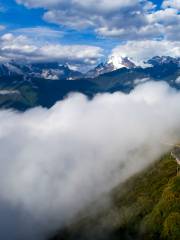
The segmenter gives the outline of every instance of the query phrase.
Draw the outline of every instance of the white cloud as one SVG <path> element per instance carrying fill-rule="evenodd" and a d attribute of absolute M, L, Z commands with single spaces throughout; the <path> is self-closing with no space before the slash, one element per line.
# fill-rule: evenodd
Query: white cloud
<path fill-rule="evenodd" d="M 72 63 L 76 63 L 80 65 L 87 65 L 96 64 L 97 60 L 102 56 L 102 49 L 99 47 L 88 45 L 70 45 L 52 44 L 48 44 L 39 42 L 39 43 L 28 37 L 24 35 L 19 35 L 15 36 L 15 35 L 11 33 L 7 33 L 0 37 L 0 50 L 1 56 L 7 59 L 15 59 L 30 61 L 58 61 L 63 63 L 67 62 Z"/>
<path fill-rule="evenodd" d="M 13 54 L 17 52 L 17 53 L 24 54 L 22 53 L 26 54 L 35 52 L 37 49 L 37 47 L 31 43 L 31 42 L 26 36 L 22 35 L 20 35 L 16 37 L 13 34 L 9 33 L 5 33 L 1 38 L 1 44 L 0 49 L 2 53 L 4 52 L 9 54 L 13 53 Z"/>
<path fill-rule="evenodd" d="M 31 27 L 27 28 L 21 28 L 14 30 L 14 33 L 28 36 L 32 38 L 33 38 L 33 37 L 38 39 L 42 37 L 43 38 L 47 39 L 48 38 L 54 39 L 63 37 L 64 36 L 64 32 L 62 31 L 56 30 L 46 27 Z"/>
<path fill-rule="evenodd" d="M 164 36 L 165 39 L 172 40 L 177 41 L 175 40 L 180 40 L 180 16 L 177 9 L 169 8 L 165 8 L 167 9 L 157 11 L 148 15 L 148 19 L 150 24 L 153 26 L 158 23 L 159 25 L 159 30 L 162 36 Z"/>
<path fill-rule="evenodd" d="M 135 86 L 136 86 L 143 83 L 150 81 L 150 79 L 148 78 L 143 78 L 141 79 L 135 79 L 134 82 Z"/>
<path fill-rule="evenodd" d="M 142 28 L 135 27 L 133 26 L 126 29 L 114 28 L 104 27 L 96 29 L 96 32 L 100 35 L 108 37 L 112 37 L 119 38 L 122 40 L 139 40 L 155 38 L 162 37 L 162 34 L 164 34 L 164 30 L 162 26 L 162 25 L 156 23 L 151 25 L 151 24 L 140 27 Z"/>
<path fill-rule="evenodd" d="M 91 8 L 96 11 L 101 12 L 106 12 L 117 11 L 117 9 L 119 9 L 131 6 L 137 5 L 139 1 L 137 0 L 125 0 L 127 1 L 119 0 L 115 0 L 110 2 L 109 0 L 98 0 L 100 1 L 92 0 L 85 0 L 87 1 L 79 0 L 69 0 L 68 2 L 65 0 L 16 0 L 17 3 L 23 4 L 28 7 L 33 8 L 39 7 L 43 7 L 47 9 L 55 8 L 59 7 L 60 8 L 65 8 L 68 6 L 85 9 L 89 10 Z"/>
<path fill-rule="evenodd" d="M 144 41 L 130 41 L 121 45 L 118 46 L 112 50 L 112 55 L 126 57 L 128 57 L 133 60 L 135 64 L 141 66 L 145 66 L 144 61 L 146 61 L 155 56 L 164 56 L 179 57 L 180 55 L 180 42 L 173 42 L 164 40 L 160 41 L 152 40 L 146 40 Z"/>
<path fill-rule="evenodd" d="M 162 6 L 165 8 L 170 7 L 175 8 L 179 10 L 180 10 L 180 1 L 178 0 L 164 0 Z"/>
<path fill-rule="evenodd" d="M 93 27 L 95 26 L 94 19 L 96 19 L 98 24 L 99 20 L 99 17 L 94 15 L 92 20 L 91 17 L 87 18 L 87 15 L 83 13 L 81 14 L 78 13 L 80 12 L 70 12 L 70 9 L 67 15 L 67 11 L 57 10 L 49 10 L 49 11 L 45 13 L 43 19 L 49 22 L 55 23 L 59 25 L 63 25 L 74 29 L 80 29 L 88 27 Z"/>
<path fill-rule="evenodd" d="M 178 11 L 175 9 L 171 8 L 167 8 L 167 9 L 157 11 L 153 13 L 148 15 L 148 17 L 150 21 L 150 23 L 157 23 L 157 22 L 162 24 L 165 25 L 172 25 L 177 24 L 179 23 L 180 25 L 180 15 L 178 15 Z"/>
<path fill-rule="evenodd" d="M 145 11 L 150 8 L 154 9 L 154 5 L 147 1 L 131 0 L 124 1 L 122 0 L 113 0 L 115 1 L 103 0 L 98 1 L 92 0 L 86 0 L 88 1 L 80 0 L 72 0 L 68 1 L 62 0 L 49 1 L 45 0 L 44 1 L 26 0 L 19 0 L 16 2 L 23 4 L 28 7 L 43 7 L 47 10 L 44 15 L 44 20 L 66 26 L 68 27 L 77 29 L 90 27 L 96 30 L 96 32 L 99 28 L 103 28 L 105 27 L 109 29 L 116 28 L 120 30 L 126 30 L 130 27 L 140 28 L 142 26 L 146 25 L 147 19 L 146 21 Z"/>
<path fill-rule="evenodd" d="M 66 45 L 61 45 L 57 44 L 59 45 L 46 45 L 40 48 L 39 50 L 40 52 L 39 53 L 47 59 L 52 59 L 50 58 L 57 59 L 66 59 L 66 60 L 71 62 L 74 61 L 81 61 L 85 63 L 89 63 L 90 64 L 92 62 L 94 64 L 98 58 L 102 56 L 101 53 L 101 49 L 98 47 L 89 46 L 85 45 Z"/>
<path fill-rule="evenodd" d="M 175 81 L 178 85 L 180 82 L 180 77 L 179 75 Z"/>
<path fill-rule="evenodd" d="M 145 15 L 144 14 L 144 19 L 147 19 L 146 20 L 145 24 L 139 27 L 134 25 L 130 25 L 130 23 L 128 29 L 121 27 L 123 28 L 109 26 L 109 25 L 102 27 L 96 29 L 96 31 L 99 35 L 103 35 L 109 37 L 114 37 L 119 38 L 122 40 L 133 40 L 154 39 L 163 38 L 167 40 L 179 40 L 180 38 L 180 16 L 177 9 L 169 8 L 165 8 L 167 9 L 163 9 L 156 11 L 151 12 Z"/>
<path fill-rule="evenodd" d="M 18 3 L 23 4 L 28 7 L 42 7 L 45 9 L 45 13 L 43 17 L 46 21 L 54 23 L 79 30 L 85 28 L 91 28 L 98 34 L 107 37 L 117 37 L 123 40 L 132 40 L 153 39 L 163 37 L 166 39 L 179 40 L 180 38 L 179 34 L 175 34 L 175 29 L 177 33 L 177 27 L 180 32 L 180 17 L 178 13 L 179 1 L 165 1 L 160 10 L 156 10 L 155 6 L 151 1 L 145 0 L 126 0 L 128 1 L 120 0 L 111 1 L 107 0 L 86 0 L 88 1 L 80 0 L 72 0 L 68 1 L 62 0 L 56 0 L 52 1 L 48 0 L 17 0 Z"/>
<path fill-rule="evenodd" d="M 90 8 L 94 8 L 92 9 L 98 12 L 108 12 L 108 13 L 113 11 L 113 12 L 118 10 L 116 9 L 121 9 L 123 8 L 130 7 L 134 6 L 138 4 L 138 0 L 125 0 L 127 1 L 119 0 L 110 1 L 108 0 L 98 0 L 100 1 L 92 0 L 85 0 L 87 1 L 79 0 L 72 0 L 72 4 L 75 5 L 82 7 L 84 9 L 88 9 L 86 10 L 90 11 Z"/>
<path fill-rule="evenodd" d="M 36 108 L 22 114 L 0 110 L 1 123 L 0 128 L 0 150 L 1 154 L 0 163 L 0 173 L 1 177 L 0 186 L 1 191 L 0 198 L 0 219 L 0 238 L 8 240 L 36 239 L 41 240 L 41 234 L 70 221 L 78 212 L 105 193 L 110 191 L 115 186 L 146 167 L 158 158 L 170 148 L 162 143 L 165 142 L 176 143 L 180 137 L 180 110 L 179 106 L 180 98 L 180 93 L 173 90 L 167 84 L 150 82 L 139 86 L 128 95 L 119 92 L 112 94 L 97 95 L 91 102 L 85 96 L 78 94 L 73 95 L 63 101 L 58 103 L 51 109 Z"/>

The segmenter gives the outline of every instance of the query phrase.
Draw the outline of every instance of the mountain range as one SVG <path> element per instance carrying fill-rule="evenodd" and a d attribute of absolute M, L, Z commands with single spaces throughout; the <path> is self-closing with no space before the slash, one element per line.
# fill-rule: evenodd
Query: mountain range
<path fill-rule="evenodd" d="M 68 64 L 62 65 L 56 62 L 34 63 L 19 63 L 11 60 L 9 63 L 0 63 L 0 108 L 13 108 L 22 111 L 37 106 L 50 107 L 56 103 L 57 101 L 62 99 L 72 92 L 79 92 L 84 94 L 91 98 L 98 93 L 121 91 L 127 93 L 139 84 L 152 80 L 157 81 L 166 81 L 171 86 L 180 89 L 180 58 L 174 58 L 167 56 L 156 56 L 145 62 L 143 66 L 138 65 L 129 58 L 124 57 L 110 56 L 106 62 L 100 64 L 96 67 L 86 73 L 82 73 L 71 68 Z"/>
<path fill-rule="evenodd" d="M 0 67 L 0 76 L 22 76 L 25 78 L 23 79 L 32 78 L 41 78 L 51 80 L 74 80 L 79 78 L 83 76 L 83 74 L 77 71 L 70 69 L 70 68 L 67 64 L 65 65 L 60 65 L 59 63 L 55 62 L 36 63 L 32 64 L 28 63 L 24 64 L 11 61 L 12 62 L 1 64 Z"/>

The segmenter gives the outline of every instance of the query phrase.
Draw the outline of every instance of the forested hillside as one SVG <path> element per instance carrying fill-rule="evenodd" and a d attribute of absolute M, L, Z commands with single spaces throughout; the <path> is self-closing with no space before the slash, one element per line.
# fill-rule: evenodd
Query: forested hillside
<path fill-rule="evenodd" d="M 128 239 L 147 240 L 180 240 L 180 177 L 177 173 L 177 166 L 176 162 L 169 153 L 160 160 L 140 174 L 128 180 L 127 182 L 113 190 L 112 195 L 112 204 L 106 209 L 101 210 L 98 214 L 90 216 L 88 209 L 72 225 L 60 230 L 52 240 L 86 240 L 84 239 L 93 240 L 93 239 L 100 240 L 124 240 Z"/>

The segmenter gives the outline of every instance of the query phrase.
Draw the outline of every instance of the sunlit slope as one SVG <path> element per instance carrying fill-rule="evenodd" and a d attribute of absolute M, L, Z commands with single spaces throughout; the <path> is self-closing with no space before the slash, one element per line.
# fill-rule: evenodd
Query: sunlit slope
<path fill-rule="evenodd" d="M 124 184 L 113 190 L 112 195 L 112 205 L 108 209 L 102 210 L 97 214 L 87 218 L 88 210 L 84 212 L 84 216 L 78 219 L 75 223 L 59 232 L 52 240 L 87 240 L 99 239 L 118 240 L 134 239 L 153 240 L 180 240 L 180 176 L 177 176 L 177 164 L 170 154 L 166 154 L 163 158 L 148 169 L 147 169 L 142 173 L 132 178 Z"/>

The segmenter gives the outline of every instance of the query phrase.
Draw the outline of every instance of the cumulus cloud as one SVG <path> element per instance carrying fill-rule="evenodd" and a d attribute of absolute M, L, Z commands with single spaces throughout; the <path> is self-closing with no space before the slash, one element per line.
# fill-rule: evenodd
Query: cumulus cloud
<path fill-rule="evenodd" d="M 120 31 L 124 31 L 129 29 L 127 28 L 134 28 L 136 30 L 148 24 L 145 13 L 150 9 L 154 9 L 154 5 L 150 2 L 145 0 L 144 1 L 134 0 L 129 0 L 125 1 L 121 0 L 112 1 L 106 0 L 102 0 L 98 1 L 92 0 L 85 1 L 81 0 L 72 0 L 68 1 L 62 0 L 46 1 L 24 0 L 17 0 L 17 3 L 23 4 L 29 8 L 38 7 L 43 7 L 45 10 L 44 19 L 47 21 L 59 24 L 60 25 L 64 25 L 68 27 L 77 29 L 82 28 L 91 28 L 95 29 L 99 34 L 103 33 L 102 29 L 106 28 L 109 32 L 113 29 L 117 28 Z"/>
<path fill-rule="evenodd" d="M 179 1 L 174 0 L 172 1 L 166 0 L 162 5 L 161 9 L 157 10 L 155 4 L 147 0 L 133 0 L 129 1 L 118 0 L 114 1 L 104 0 L 97 1 L 93 0 L 72 0 L 68 1 L 62 0 L 56 0 L 52 1 L 46 0 L 41 1 L 29 0 L 17 0 L 17 3 L 26 5 L 26 7 L 33 8 L 41 7 L 45 9 L 45 12 L 43 17 L 46 21 L 66 26 L 67 27 L 76 29 L 91 28 L 98 34 L 107 37 L 117 37 L 123 40 L 132 40 L 152 39 L 162 37 L 166 39 L 179 40 L 179 35 L 175 34 L 179 25 Z"/>
<path fill-rule="evenodd" d="M 139 27 L 145 24 L 145 19 L 141 10 L 138 4 L 132 12 L 132 6 L 122 8 L 122 7 L 111 8 L 106 6 L 114 5 L 111 3 L 105 5 L 101 4 L 99 5 L 97 1 L 94 1 L 91 5 L 86 3 L 79 5 L 75 3 L 71 6 L 72 5 L 68 6 L 68 10 L 60 7 L 55 9 L 51 9 L 44 14 L 44 20 L 55 23 L 76 29 L 83 28 L 91 28 L 96 29 L 107 26 L 109 28 L 113 27 L 117 27 L 120 29 L 125 29 L 129 26 Z M 127 22 L 121 20 L 125 18 Z"/>
<path fill-rule="evenodd" d="M 180 93 L 172 89 L 165 83 L 158 83 L 150 82 L 139 86 L 129 94 L 119 93 L 97 95 L 92 101 L 80 94 L 73 94 L 50 109 L 36 108 L 24 113 L 18 113 L 2 110 L 0 112 L 1 123 L 0 128 L 0 150 L 1 154 L 0 163 L 0 173 L 1 177 L 0 186 L 0 222 L 1 226 L 0 233 L 0 238 L 8 240 L 35 239 L 40 240 L 48 232 L 71 221 L 77 213 L 92 202 L 100 198 L 102 194 L 109 192 L 115 186 L 146 167 L 158 158 L 170 148 L 162 143 L 165 142 L 176 143 L 180 137 L 180 110 L 179 105 Z"/>
<path fill-rule="evenodd" d="M 130 0 L 124 1 L 120 0 L 116 0 L 112 2 L 110 2 L 107 0 L 99 0 L 98 2 L 95 0 L 89 0 L 85 1 L 81 0 L 70 0 L 68 4 L 67 1 L 63 0 L 16 0 L 17 3 L 19 3 L 23 4 L 28 7 L 35 7 L 54 8 L 59 6 L 64 7 L 67 5 L 76 6 L 81 7 L 85 9 L 87 8 L 88 10 L 90 7 L 94 7 L 97 6 L 96 11 L 104 12 L 105 11 L 113 11 L 118 9 L 116 8 L 122 8 L 136 5 L 138 2 L 138 0 Z"/>
<path fill-rule="evenodd" d="M 139 40 L 143 40 L 162 37 L 163 33 L 165 32 L 163 26 L 157 23 L 156 23 L 152 25 L 149 25 L 151 24 L 143 26 L 140 28 L 132 26 L 126 29 L 122 28 L 112 27 L 114 28 L 104 27 L 103 27 L 96 29 L 96 33 L 102 36 L 109 37 L 119 38 L 122 40 L 128 41 L 130 40 L 134 40 L 138 41 Z"/>
<path fill-rule="evenodd" d="M 147 66 L 147 64 L 145 64 L 146 61 L 155 56 L 164 56 L 179 57 L 180 55 L 180 42 L 163 40 L 159 41 L 153 40 L 146 40 L 144 41 L 130 41 L 123 44 L 114 48 L 112 51 L 111 55 L 116 56 L 128 57 L 138 66 Z"/>
<path fill-rule="evenodd" d="M 173 8 L 165 8 L 152 13 L 147 15 L 149 23 L 149 24 L 153 26 L 158 26 L 157 31 L 158 29 L 160 36 L 165 38 L 164 39 L 176 41 L 176 40 L 180 40 L 180 33 L 179 35 L 180 29 L 180 16 L 178 10 Z"/>
<path fill-rule="evenodd" d="M 15 59 L 28 61 L 59 61 L 63 63 L 66 62 L 79 64 L 80 65 L 95 64 L 98 59 L 102 56 L 102 49 L 99 47 L 88 45 L 66 45 L 49 43 L 43 43 L 36 41 L 25 35 L 15 35 L 11 33 L 7 33 L 2 35 L 0 39 L 0 52 L 2 57 L 7 60 Z M 43 30 L 35 29 L 35 31 L 41 31 Z"/>
<path fill-rule="evenodd" d="M 180 15 L 178 15 L 178 11 L 175 9 L 171 8 L 167 8 L 167 9 L 157 11 L 153 13 L 148 15 L 150 22 L 150 23 L 154 23 L 158 22 L 159 23 L 163 23 L 163 25 L 172 25 L 176 24 L 180 22 Z"/>
<path fill-rule="evenodd" d="M 96 29 L 96 31 L 99 35 L 103 35 L 109 37 L 113 37 L 120 38 L 123 40 L 142 40 L 163 38 L 167 40 L 179 40 L 180 38 L 179 32 L 180 30 L 180 17 L 179 12 L 177 9 L 173 8 L 164 8 L 166 9 L 161 9 L 157 11 L 153 11 L 144 15 L 144 19 L 146 19 L 146 20 L 143 25 L 139 27 L 134 24 L 128 26 L 130 27 L 126 29 L 122 27 L 118 27 L 117 25 L 113 26 L 109 26 L 109 25 L 101 27 Z M 125 19 L 123 15 L 122 20 Z"/>

